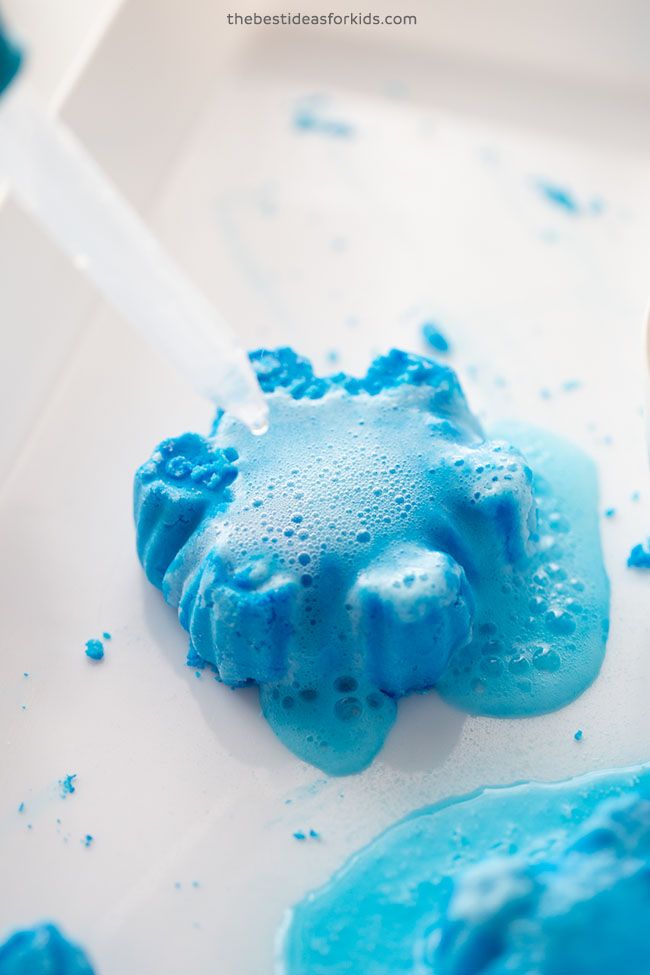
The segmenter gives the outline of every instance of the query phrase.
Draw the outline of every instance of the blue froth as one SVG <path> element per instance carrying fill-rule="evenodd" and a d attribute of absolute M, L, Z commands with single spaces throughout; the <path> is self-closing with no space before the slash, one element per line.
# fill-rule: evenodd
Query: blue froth
<path fill-rule="evenodd" d="M 566 443 L 520 427 L 499 440 L 486 439 L 451 369 L 423 357 L 395 351 L 374 361 L 365 376 L 315 377 L 310 363 L 289 349 L 253 352 L 251 358 L 269 402 L 271 422 L 267 436 L 256 438 L 230 416 L 219 413 L 209 438 L 191 433 L 163 442 L 136 475 L 135 494 L 138 552 L 149 579 L 161 589 L 190 635 L 190 661 L 209 663 L 229 686 L 258 683 L 263 712 L 281 740 L 299 756 L 333 775 L 357 771 L 373 760 L 394 721 L 398 697 L 435 686 L 460 706 L 483 714 L 536 714 L 570 701 L 594 679 L 603 657 L 609 595 L 599 550 L 595 478 L 590 462 Z"/>
<path fill-rule="evenodd" d="M 82 950 L 67 940 L 57 927 L 51 924 L 44 924 L 33 928 L 17 931 L 0 947 L 0 975 L 93 975 L 93 968 Z"/>
<path fill-rule="evenodd" d="M 586 776 L 558 784 L 531 783 L 485 791 L 421 811 L 386 831 L 347 863 L 326 886 L 308 896 L 289 915 L 278 943 L 277 975 L 339 975 L 343 972 L 383 975 L 606 975 L 621 969 L 632 975 L 646 975 L 650 968 L 650 932 L 646 923 L 650 906 L 650 772 L 645 768 Z"/>

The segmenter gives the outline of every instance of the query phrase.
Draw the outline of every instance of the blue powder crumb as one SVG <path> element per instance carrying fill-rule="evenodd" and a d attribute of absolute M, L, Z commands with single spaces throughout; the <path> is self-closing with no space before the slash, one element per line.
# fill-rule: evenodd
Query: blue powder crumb
<path fill-rule="evenodd" d="M 307 839 L 306 834 L 302 831 L 297 831 L 293 833 L 293 837 L 299 841 L 303 841 Z"/>
<path fill-rule="evenodd" d="M 67 796 L 75 793 L 76 789 L 75 781 L 78 776 L 75 774 L 71 774 L 59 781 L 59 791 L 62 798 L 66 798 Z"/>
<path fill-rule="evenodd" d="M 90 834 L 86 834 L 82 841 L 82 843 L 86 848 L 90 847 L 94 840 L 94 837 Z"/>
<path fill-rule="evenodd" d="M 4 944 L 0 945 L 0 975 L 93 975 L 93 969 L 88 958 L 81 948 L 67 940 L 58 928 L 52 924 L 43 924 L 36 927 L 15 932 Z"/>
<path fill-rule="evenodd" d="M 18 813 L 22 814 L 25 810 L 25 803 L 21 801 L 18 807 Z"/>
<path fill-rule="evenodd" d="M 23 672 L 23 677 L 25 678 L 29 678 L 30 675 L 29 672 Z"/>
<path fill-rule="evenodd" d="M 451 347 L 447 338 L 435 322 L 430 321 L 423 324 L 421 328 L 422 336 L 429 347 L 442 354 L 448 353 Z"/>
<path fill-rule="evenodd" d="M 310 837 L 314 839 L 320 839 L 320 835 L 316 830 L 312 829 L 310 829 L 309 834 Z"/>
<path fill-rule="evenodd" d="M 616 510 L 618 510 L 614 507 L 610 507 L 605 510 L 604 515 L 607 519 L 613 518 L 616 514 Z"/>
<path fill-rule="evenodd" d="M 112 637 L 111 633 L 104 631 L 106 632 L 103 632 L 102 636 L 104 640 L 109 641 L 113 638 Z"/>
<path fill-rule="evenodd" d="M 92 660 L 99 661 L 103 659 L 104 655 L 104 648 L 102 642 L 96 639 L 91 639 L 86 642 L 85 649 L 86 656 Z"/>
<path fill-rule="evenodd" d="M 637 491 L 635 491 L 631 494 L 630 498 L 632 502 L 638 502 L 640 499 L 640 493 L 637 489 Z"/>
<path fill-rule="evenodd" d="M 580 380 L 575 379 L 564 381 L 561 388 L 565 392 L 571 392 L 581 388 L 582 384 Z"/>
<path fill-rule="evenodd" d="M 575 732 L 574 737 L 575 741 L 579 742 L 583 740 L 583 732 L 580 728 Z"/>
<path fill-rule="evenodd" d="M 627 566 L 631 568 L 650 569 L 650 539 L 644 544 L 640 543 L 634 546 L 631 551 L 627 561 Z"/>

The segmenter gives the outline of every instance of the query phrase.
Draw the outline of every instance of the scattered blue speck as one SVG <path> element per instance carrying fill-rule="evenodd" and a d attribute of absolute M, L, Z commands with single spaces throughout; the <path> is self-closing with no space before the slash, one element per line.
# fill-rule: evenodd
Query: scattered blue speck
<path fill-rule="evenodd" d="M 627 561 L 627 566 L 633 568 L 650 569 L 650 539 L 645 544 L 641 543 L 634 546 L 631 551 Z"/>
<path fill-rule="evenodd" d="M 29 672 L 24 672 L 23 675 L 24 678 L 29 678 L 30 675 Z"/>
<path fill-rule="evenodd" d="M 104 648 L 102 642 L 96 639 L 91 639 L 86 642 L 86 647 L 85 652 L 88 658 L 95 661 L 99 661 L 103 659 L 104 655 Z"/>
<path fill-rule="evenodd" d="M 545 400 L 550 400 L 552 396 L 551 391 L 547 388 L 542 388 L 539 393 L 540 397 Z"/>
<path fill-rule="evenodd" d="M 317 830 L 311 829 L 310 828 L 309 835 L 310 837 L 314 839 L 320 839 L 320 835 Z"/>
<path fill-rule="evenodd" d="M 180 890 L 182 885 L 180 881 L 176 881 L 174 884 L 174 886 L 176 890 Z"/>
<path fill-rule="evenodd" d="M 564 382 L 561 387 L 564 392 L 571 392 L 581 388 L 582 384 L 580 380 L 572 379 Z"/>
<path fill-rule="evenodd" d="M 25 810 L 25 803 L 21 801 L 18 807 L 18 813 L 22 814 Z"/>
<path fill-rule="evenodd" d="M 579 214 L 580 208 L 575 198 L 567 188 L 551 183 L 539 179 L 536 184 L 538 190 L 548 202 L 562 209 L 568 213 Z"/>
<path fill-rule="evenodd" d="M 580 728 L 575 732 L 574 737 L 575 741 L 580 742 L 583 738 L 583 732 Z"/>
<path fill-rule="evenodd" d="M 302 831 L 297 831 L 293 833 L 293 837 L 298 841 L 302 841 L 306 840 L 306 834 Z"/>
<path fill-rule="evenodd" d="M 200 882 L 196 880 L 192 881 L 192 886 L 193 888 L 198 889 L 200 886 Z"/>
<path fill-rule="evenodd" d="M 23 711 L 27 709 L 27 705 L 25 704 L 21 704 L 20 706 Z"/>
<path fill-rule="evenodd" d="M 83 845 L 87 848 L 90 847 L 94 840 L 94 837 L 90 834 L 86 834 L 82 841 Z"/>
<path fill-rule="evenodd" d="M 75 793 L 76 789 L 75 781 L 78 776 L 75 774 L 71 774 L 59 781 L 59 789 L 61 797 L 65 798 L 69 795 Z"/>
<path fill-rule="evenodd" d="M 309 108 L 301 108 L 296 111 L 293 121 L 294 127 L 303 132 L 310 132 L 336 138 L 350 138 L 356 133 L 353 126 L 344 121 L 326 117 Z"/>
<path fill-rule="evenodd" d="M 637 491 L 634 491 L 631 495 L 631 501 L 636 502 L 640 501 L 640 493 L 637 489 Z"/>
<path fill-rule="evenodd" d="M 109 632 L 105 631 L 106 632 L 103 632 L 102 636 L 104 640 L 110 641 L 112 638 L 111 634 Z"/>
<path fill-rule="evenodd" d="M 450 351 L 450 344 L 445 336 L 436 323 L 432 321 L 428 321 L 423 324 L 421 328 L 422 335 L 425 341 L 431 348 L 440 353 L 445 354 Z"/>
<path fill-rule="evenodd" d="M 606 518 L 612 518 L 615 516 L 616 512 L 617 509 L 614 507 L 610 507 L 605 510 L 604 514 Z"/>

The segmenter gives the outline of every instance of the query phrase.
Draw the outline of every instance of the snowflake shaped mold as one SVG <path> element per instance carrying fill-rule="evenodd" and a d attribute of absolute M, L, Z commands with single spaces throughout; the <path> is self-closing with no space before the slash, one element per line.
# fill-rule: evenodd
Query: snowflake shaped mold
<path fill-rule="evenodd" d="M 316 377 L 309 361 L 288 349 L 254 352 L 250 357 L 270 404 L 270 432 L 257 438 L 227 414 L 219 413 L 208 438 L 191 432 L 163 442 L 136 474 L 135 495 L 138 553 L 148 578 L 178 610 L 180 622 L 190 635 L 190 660 L 213 666 L 219 679 L 230 686 L 258 683 L 263 712 L 278 736 L 298 755 L 333 775 L 356 771 L 371 762 L 394 721 L 398 697 L 434 687 L 465 710 L 495 715 L 523 715 L 551 710 L 570 701 L 594 679 L 603 658 L 609 593 L 600 555 L 594 473 L 587 458 L 562 441 L 519 427 L 505 440 L 486 439 L 451 369 L 425 358 L 395 350 L 372 363 L 365 377 Z"/>

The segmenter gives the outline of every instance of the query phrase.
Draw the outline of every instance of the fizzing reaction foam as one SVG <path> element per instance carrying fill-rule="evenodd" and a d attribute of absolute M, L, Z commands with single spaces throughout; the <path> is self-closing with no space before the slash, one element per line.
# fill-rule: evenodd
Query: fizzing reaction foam
<path fill-rule="evenodd" d="M 600 555 L 594 468 L 584 456 L 563 441 L 521 427 L 508 431 L 508 439 L 488 440 L 470 411 L 453 370 L 425 358 L 396 350 L 372 363 L 365 377 L 316 377 L 309 362 L 289 349 L 255 352 L 250 357 L 269 404 L 271 423 L 266 437 L 257 439 L 236 419 L 220 411 L 209 437 L 191 433 L 162 442 L 135 478 L 135 511 L 139 557 L 151 582 L 161 589 L 190 635 L 190 660 L 210 664 L 226 685 L 259 684 L 263 712 L 279 737 L 300 757 L 335 775 L 357 771 L 373 760 L 394 720 L 398 697 L 436 686 L 444 696 L 472 712 L 499 715 L 525 715 L 551 710 L 571 701 L 596 677 L 604 653 L 608 616 L 608 586 Z"/>

